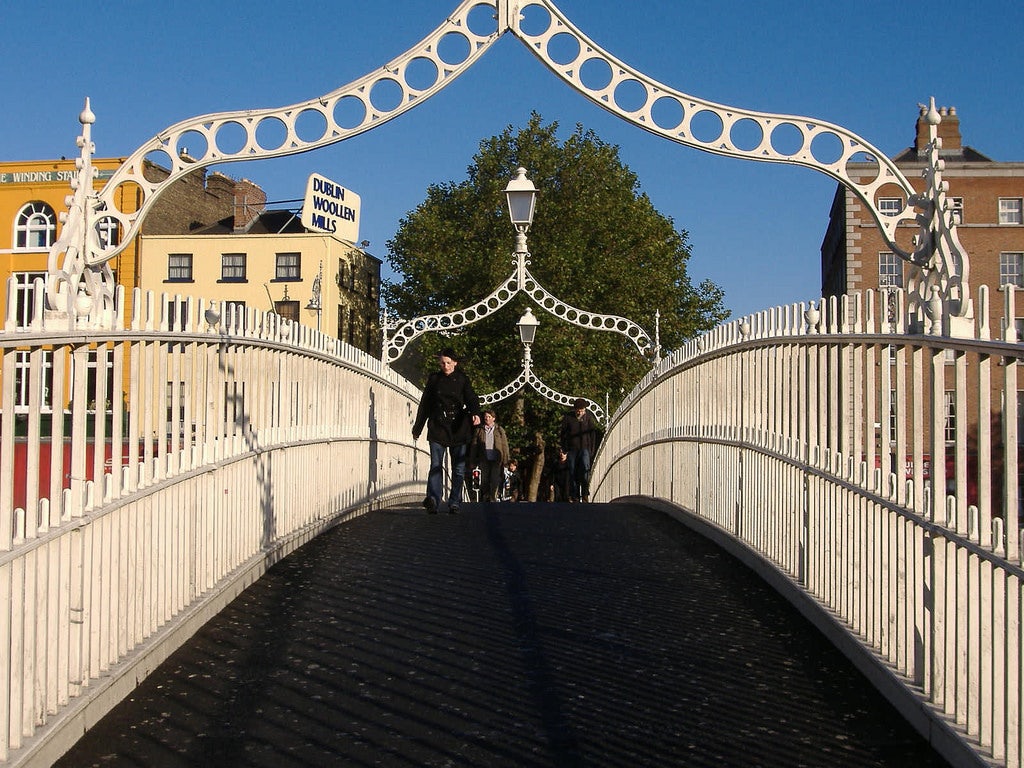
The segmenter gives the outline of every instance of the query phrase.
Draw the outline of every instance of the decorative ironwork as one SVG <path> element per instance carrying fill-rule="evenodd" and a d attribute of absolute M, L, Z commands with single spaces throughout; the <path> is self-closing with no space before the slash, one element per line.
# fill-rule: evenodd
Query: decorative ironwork
<path fill-rule="evenodd" d="M 384 67 L 320 97 L 281 108 L 214 113 L 173 124 L 134 152 L 95 197 L 84 193 L 92 188 L 92 172 L 84 162 L 65 228 L 51 252 L 48 290 L 49 306 L 88 315 L 98 324 L 110 306 L 112 277 L 106 264 L 136 236 L 141 221 L 163 189 L 193 170 L 214 164 L 291 155 L 339 142 L 391 120 L 442 89 L 477 60 L 499 37 L 511 31 L 558 77 L 604 109 L 658 136 L 707 152 L 756 161 L 800 165 L 826 174 L 848 187 L 871 214 L 892 251 L 921 269 L 924 301 L 934 286 L 943 292 L 947 312 L 961 318 L 970 317 L 967 256 L 959 242 L 951 212 L 946 207 L 937 150 L 927 171 L 928 191 L 918 195 L 894 163 L 869 143 L 841 126 L 812 118 L 734 108 L 685 94 L 644 75 L 602 49 L 578 30 L 550 0 L 465 0 L 434 32 Z M 880 211 L 875 199 L 882 187 L 891 184 L 903 189 L 907 201 L 902 211 L 891 215 Z M 120 244 L 103 243 L 88 226 L 101 216 L 116 221 L 122 234 Z M 920 231 L 911 252 L 896 243 L 896 229 L 907 220 L 917 224 Z M 849 164 L 875 164 L 877 171 L 871 178 L 851 175 Z M 142 200 L 137 211 L 129 212 L 118 209 L 118 199 Z M 171 170 L 156 180 L 146 174 L 150 162 Z M 397 86 L 401 97 L 388 103 L 383 94 Z M 88 147 L 91 113 L 81 140 Z M 531 31 L 524 30 L 521 21 L 529 11 Z M 134 194 L 118 195 L 127 186 Z M 63 268 L 55 264 L 63 255 Z M 451 39 L 459 45 L 442 45 Z"/>
<path fill-rule="evenodd" d="M 408 343 L 424 333 L 449 331 L 472 324 L 498 311 L 520 292 L 525 293 L 542 309 L 564 321 L 592 330 L 613 331 L 624 335 L 632 341 L 642 355 L 650 357 L 659 351 L 644 329 L 628 318 L 597 313 L 579 309 L 563 301 L 546 290 L 528 270 L 530 252 L 519 249 L 515 255 L 516 267 L 512 274 L 488 296 L 472 306 L 444 313 L 426 315 L 408 320 L 386 321 L 387 330 L 384 335 L 383 360 L 389 364 L 400 357 Z M 517 241 L 525 244 L 525 236 Z"/>

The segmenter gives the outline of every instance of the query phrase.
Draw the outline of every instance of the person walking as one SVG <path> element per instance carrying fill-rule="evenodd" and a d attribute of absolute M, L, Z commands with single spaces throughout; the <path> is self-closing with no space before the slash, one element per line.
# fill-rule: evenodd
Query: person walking
<path fill-rule="evenodd" d="M 453 349 L 447 348 L 438 354 L 439 370 L 430 375 L 418 407 L 412 430 L 413 439 L 417 441 L 426 424 L 430 454 L 430 467 L 427 480 L 427 491 L 423 504 L 429 514 L 435 514 L 441 505 L 444 456 L 447 451 L 451 461 L 451 485 L 448 500 L 448 513 L 457 514 L 461 503 L 465 477 L 467 447 L 473 427 L 480 424 L 480 414 L 478 398 L 467 375 L 458 369 L 459 359 Z"/>
<path fill-rule="evenodd" d="M 551 496 L 551 500 L 557 502 L 566 502 L 570 501 L 570 492 L 571 468 L 567 453 L 564 448 L 560 447 L 558 459 L 554 466 L 552 473 Z"/>
<path fill-rule="evenodd" d="M 482 423 L 474 431 L 469 450 L 469 464 L 480 469 L 480 479 L 481 499 L 485 501 L 496 501 L 504 480 L 504 467 L 509 458 L 509 447 L 505 429 L 496 423 L 496 414 L 492 409 L 485 409 L 483 413 Z"/>
<path fill-rule="evenodd" d="M 560 447 L 565 451 L 569 465 L 569 502 L 589 501 L 589 476 L 592 458 L 596 450 L 599 436 L 596 419 L 587 407 L 587 401 L 578 397 L 573 404 L 573 410 L 565 414 L 560 428 Z"/>

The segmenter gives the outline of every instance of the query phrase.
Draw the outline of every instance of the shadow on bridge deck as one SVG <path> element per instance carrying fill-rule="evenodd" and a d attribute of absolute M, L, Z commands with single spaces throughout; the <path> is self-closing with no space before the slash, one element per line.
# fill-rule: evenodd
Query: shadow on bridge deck
<path fill-rule="evenodd" d="M 416 507 L 376 511 L 323 535 L 269 571 L 178 651 L 56 765 L 81 766 L 556 766 L 943 766 L 944 762 L 798 613 L 741 565 L 663 513 L 627 505 L 467 504 L 459 516 L 428 516 Z"/>

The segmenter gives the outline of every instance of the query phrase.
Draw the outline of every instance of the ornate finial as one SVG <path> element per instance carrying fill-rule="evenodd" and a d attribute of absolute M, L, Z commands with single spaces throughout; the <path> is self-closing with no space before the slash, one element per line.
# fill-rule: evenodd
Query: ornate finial
<path fill-rule="evenodd" d="M 90 99 L 86 97 L 84 109 L 79 116 L 79 120 L 82 125 L 90 125 L 95 123 L 96 117 L 90 107 Z"/>
<path fill-rule="evenodd" d="M 930 125 L 937 126 L 941 121 L 941 116 L 937 109 L 936 109 L 934 97 L 930 97 L 929 107 L 925 116 L 927 121 Z"/>

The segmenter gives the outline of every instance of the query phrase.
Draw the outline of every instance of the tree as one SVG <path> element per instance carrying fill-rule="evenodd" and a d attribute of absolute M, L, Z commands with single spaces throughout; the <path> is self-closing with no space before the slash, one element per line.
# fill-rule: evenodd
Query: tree
<path fill-rule="evenodd" d="M 462 183 L 447 182 L 429 186 L 425 200 L 401 221 L 394 238 L 387 243 L 389 264 L 404 280 L 385 284 L 384 296 L 390 311 L 403 318 L 461 309 L 481 300 L 513 273 L 513 235 L 505 204 L 504 187 L 520 165 L 539 189 L 535 219 L 529 233 L 530 271 L 544 287 L 563 301 L 584 311 L 625 316 L 654 336 L 654 312 L 659 309 L 662 348 L 669 349 L 727 319 L 720 288 L 706 279 L 695 289 L 685 269 L 690 255 L 686 231 L 676 230 L 672 220 L 660 214 L 641 190 L 636 175 L 620 162 L 618 147 L 607 144 L 580 125 L 563 144 L 557 139 L 558 123 L 545 124 L 535 112 L 524 129 L 506 128 L 501 134 L 482 141 Z M 501 310 L 479 322 L 446 335 L 426 334 L 410 344 L 404 356 L 422 362 L 447 345 L 461 353 L 479 394 L 495 391 L 512 381 L 522 370 L 522 350 L 515 323 L 529 305 L 541 323 L 532 351 L 534 373 L 547 385 L 571 397 L 586 397 L 613 408 L 651 366 L 629 339 L 617 333 L 579 328 L 538 308 L 522 293 Z M 495 409 L 515 446 L 525 446 L 537 430 L 554 443 L 563 408 L 528 388 L 512 402 L 498 403 Z M 423 381 L 433 366 L 402 367 L 403 359 L 395 367 L 415 381 Z"/>

